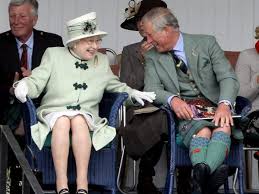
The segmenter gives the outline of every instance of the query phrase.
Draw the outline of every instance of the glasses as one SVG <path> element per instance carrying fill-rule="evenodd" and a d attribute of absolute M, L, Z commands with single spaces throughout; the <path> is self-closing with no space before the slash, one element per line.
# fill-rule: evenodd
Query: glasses
<path fill-rule="evenodd" d="M 102 39 L 100 38 L 96 39 L 90 38 L 85 38 L 87 39 L 83 39 L 79 40 L 89 45 L 94 45 L 92 44 L 100 45 L 102 41 Z"/>

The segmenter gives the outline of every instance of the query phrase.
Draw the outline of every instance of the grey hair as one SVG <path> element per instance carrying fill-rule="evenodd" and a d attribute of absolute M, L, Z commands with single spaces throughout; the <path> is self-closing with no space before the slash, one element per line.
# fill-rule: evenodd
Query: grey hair
<path fill-rule="evenodd" d="M 9 4 L 9 8 L 12 6 L 18 6 L 22 5 L 26 3 L 30 4 L 32 7 L 32 13 L 34 16 L 38 16 L 38 9 L 39 5 L 37 0 L 10 0 Z"/>
<path fill-rule="evenodd" d="M 76 46 L 76 44 L 80 41 L 78 40 L 74 40 L 76 41 L 69 42 L 67 45 L 67 47 L 71 49 Z"/>
<path fill-rule="evenodd" d="M 171 26 L 176 30 L 178 31 L 179 30 L 179 26 L 178 21 L 174 14 L 172 13 L 170 9 L 161 7 L 157 7 L 152 9 L 143 16 L 142 19 L 143 22 L 151 22 L 153 27 L 153 30 L 157 32 L 162 30 L 167 26 Z"/>

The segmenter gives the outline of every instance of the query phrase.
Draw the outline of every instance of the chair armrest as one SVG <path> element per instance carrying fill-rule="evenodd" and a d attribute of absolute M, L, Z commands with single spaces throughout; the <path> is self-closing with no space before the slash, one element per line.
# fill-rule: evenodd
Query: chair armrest
<path fill-rule="evenodd" d="M 167 114 L 168 130 L 168 139 L 169 137 L 168 141 L 170 144 L 171 145 L 175 145 L 176 141 L 176 129 L 175 124 L 174 115 L 170 107 L 166 106 L 161 106 L 161 109 L 165 111 Z M 173 149 L 175 149 L 174 147 Z"/>
<path fill-rule="evenodd" d="M 27 144 L 27 145 L 31 145 L 32 141 L 31 134 L 30 126 L 31 126 L 37 123 L 37 119 L 36 108 L 32 100 L 28 97 L 27 96 L 27 100 L 24 104 L 23 102 L 23 118 L 25 130 L 25 136 Z"/>
<path fill-rule="evenodd" d="M 110 126 L 115 127 L 116 127 L 119 109 L 123 105 L 124 101 L 128 98 L 128 94 L 123 92 L 124 93 L 115 93 L 105 92 L 101 101 L 99 105 L 99 113 L 100 117 L 104 117 L 108 119 L 109 123 Z"/>

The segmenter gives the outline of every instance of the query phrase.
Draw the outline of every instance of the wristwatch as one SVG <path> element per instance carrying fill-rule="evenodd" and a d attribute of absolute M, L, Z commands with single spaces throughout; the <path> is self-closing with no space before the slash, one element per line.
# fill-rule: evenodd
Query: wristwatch
<path fill-rule="evenodd" d="M 219 103 L 222 104 L 229 106 L 230 110 L 231 108 L 231 104 L 227 101 L 223 101 Z"/>

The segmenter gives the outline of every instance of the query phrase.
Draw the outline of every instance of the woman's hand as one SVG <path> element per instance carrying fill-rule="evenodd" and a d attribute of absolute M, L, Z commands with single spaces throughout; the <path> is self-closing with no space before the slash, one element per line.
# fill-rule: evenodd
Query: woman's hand
<path fill-rule="evenodd" d="M 15 82 L 13 85 L 14 89 L 14 93 L 17 99 L 23 103 L 27 101 L 26 96 L 28 93 L 28 87 L 26 83 L 27 82 L 20 80 L 22 81 Z"/>
<path fill-rule="evenodd" d="M 144 106 L 144 102 L 143 100 L 149 101 L 151 104 L 153 101 L 154 99 L 155 101 L 156 95 L 154 92 L 142 92 L 137 90 L 133 90 L 131 97 L 132 97 L 139 103 L 143 106 Z"/>

